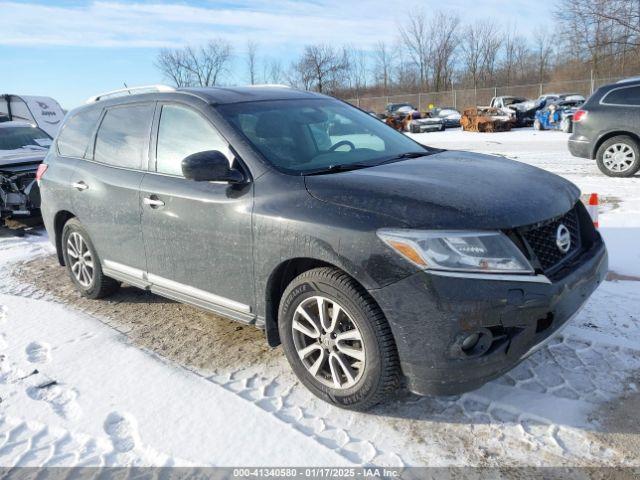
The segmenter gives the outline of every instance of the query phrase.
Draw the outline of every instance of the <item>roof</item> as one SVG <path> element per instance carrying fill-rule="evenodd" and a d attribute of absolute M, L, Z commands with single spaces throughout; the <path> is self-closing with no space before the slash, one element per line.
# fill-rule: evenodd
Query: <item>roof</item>
<path fill-rule="evenodd" d="M 36 128 L 36 125 L 32 123 L 25 121 L 7 121 L 5 122 L 0 122 L 0 128 L 22 127 L 27 127 Z"/>
<path fill-rule="evenodd" d="M 274 100 L 301 99 L 323 97 L 322 95 L 311 92 L 299 90 L 279 85 L 254 85 L 256 86 L 236 87 L 213 87 L 191 88 L 180 88 L 176 90 L 177 93 L 182 92 L 190 93 L 202 98 L 214 104 L 226 104 L 255 101 Z"/>
<path fill-rule="evenodd" d="M 636 82 L 640 82 L 640 76 L 635 76 L 637 77 L 631 77 L 620 80 L 617 82 L 618 84 L 623 83 L 629 83 Z"/>

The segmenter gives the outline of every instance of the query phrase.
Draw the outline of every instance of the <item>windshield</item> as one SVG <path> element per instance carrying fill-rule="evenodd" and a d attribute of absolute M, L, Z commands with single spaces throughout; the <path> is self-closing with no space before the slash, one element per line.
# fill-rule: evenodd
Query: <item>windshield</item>
<path fill-rule="evenodd" d="M 366 113 L 338 101 L 327 99 L 310 99 L 306 100 L 285 100 L 229 104 L 218 107 L 222 115 L 275 167 L 285 172 L 297 175 L 348 166 L 355 168 L 375 165 L 405 154 L 429 154 L 433 152 Z"/>
<path fill-rule="evenodd" d="M 0 151 L 24 149 L 43 150 L 47 150 L 51 143 L 51 138 L 43 131 L 36 127 L 20 126 L 14 127 L 4 127 L 0 128 Z"/>

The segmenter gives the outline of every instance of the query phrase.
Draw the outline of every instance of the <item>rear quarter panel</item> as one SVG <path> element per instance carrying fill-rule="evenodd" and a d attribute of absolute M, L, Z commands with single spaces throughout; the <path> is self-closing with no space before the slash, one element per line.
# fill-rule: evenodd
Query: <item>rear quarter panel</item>
<path fill-rule="evenodd" d="M 49 236 L 50 241 L 55 245 L 56 237 L 55 239 L 54 220 L 57 213 L 63 211 L 68 211 L 74 213 L 72 198 L 72 190 L 71 183 L 77 164 L 80 160 L 73 158 L 59 156 L 53 153 L 52 149 L 43 162 L 48 165 L 48 169 L 40 180 L 41 204 L 41 211 L 45 227 Z"/>

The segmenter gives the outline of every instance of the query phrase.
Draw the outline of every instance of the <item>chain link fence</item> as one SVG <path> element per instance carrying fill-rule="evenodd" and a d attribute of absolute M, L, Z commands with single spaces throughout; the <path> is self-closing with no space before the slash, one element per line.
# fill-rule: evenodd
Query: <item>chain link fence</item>
<path fill-rule="evenodd" d="M 348 99 L 346 101 L 365 110 L 380 113 L 384 111 L 388 103 L 409 103 L 421 111 L 428 110 L 431 105 L 438 107 L 453 107 L 459 110 L 474 106 L 489 105 L 492 98 L 496 96 L 519 96 L 534 99 L 545 93 L 575 93 L 587 97 L 601 86 L 618 81 L 629 76 L 581 80 L 574 80 L 520 85 L 470 89 L 453 89 L 448 91 L 408 94 L 399 94 L 383 96 L 366 96 Z"/>

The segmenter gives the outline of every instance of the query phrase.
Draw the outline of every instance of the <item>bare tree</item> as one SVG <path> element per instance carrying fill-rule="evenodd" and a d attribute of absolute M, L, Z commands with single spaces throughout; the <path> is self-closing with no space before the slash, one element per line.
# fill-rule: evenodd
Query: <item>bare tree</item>
<path fill-rule="evenodd" d="M 347 60 L 342 52 L 329 45 L 323 44 L 306 46 L 300 59 L 293 64 L 293 82 L 298 83 L 306 89 L 312 89 L 321 93 L 330 93 L 336 91 L 344 80 L 347 68 Z"/>
<path fill-rule="evenodd" d="M 519 72 L 522 76 L 522 71 L 527 60 L 528 52 L 527 41 L 523 37 L 516 34 L 515 28 L 509 28 L 504 36 L 503 45 L 503 54 L 500 63 L 504 77 L 504 81 L 507 86 L 517 79 Z"/>
<path fill-rule="evenodd" d="M 165 49 L 161 50 L 156 61 L 156 66 L 164 75 L 178 86 L 199 86 L 203 87 L 217 85 L 224 74 L 228 71 L 232 49 L 229 43 L 221 39 L 217 39 L 209 42 L 204 46 L 196 48 L 190 46 L 180 49 Z"/>
<path fill-rule="evenodd" d="M 461 46 L 463 54 L 463 59 L 466 76 L 470 76 L 474 88 L 476 88 L 480 79 L 483 59 L 482 58 L 482 32 L 483 26 L 481 22 L 466 27 Z"/>
<path fill-rule="evenodd" d="M 252 40 L 247 40 L 247 55 L 246 59 L 249 78 L 250 84 L 253 85 L 256 83 L 257 57 L 258 43 Z"/>
<path fill-rule="evenodd" d="M 374 52 L 374 75 L 377 82 L 381 83 L 384 94 L 388 93 L 392 78 L 392 71 L 395 63 L 394 58 L 394 53 L 391 47 L 381 39 L 376 44 Z"/>
<path fill-rule="evenodd" d="M 536 29 L 534 32 L 534 50 L 535 60 L 537 67 L 537 81 L 541 83 L 545 80 L 546 75 L 549 68 L 552 63 L 552 58 L 554 50 L 554 42 L 555 36 L 546 29 L 542 27 Z"/>
<path fill-rule="evenodd" d="M 453 67 L 454 55 L 456 51 L 458 38 L 456 33 L 460 23 L 460 19 L 457 15 L 440 12 L 438 12 L 432 20 L 429 27 L 430 36 L 430 51 L 429 56 L 431 60 L 432 78 L 432 86 L 437 91 L 443 88 L 451 82 L 451 75 Z"/>
<path fill-rule="evenodd" d="M 636 0 L 562 0 L 557 7 L 555 13 L 556 17 L 561 23 L 561 32 L 563 40 L 563 54 L 571 56 L 576 68 L 580 68 L 581 61 L 596 75 L 617 73 L 622 75 L 629 66 L 636 69 L 640 67 L 640 2 Z"/>
<path fill-rule="evenodd" d="M 343 49 L 343 57 L 345 61 L 345 72 L 349 88 L 352 89 L 356 97 L 360 96 L 361 92 L 367 85 L 368 70 L 367 57 L 364 51 L 358 50 L 351 46 L 345 46 Z"/>
<path fill-rule="evenodd" d="M 422 87 L 426 85 L 428 72 L 430 48 L 430 34 L 427 19 L 423 9 L 419 9 L 413 12 L 407 17 L 406 22 L 401 25 L 399 29 L 401 38 L 410 57 L 418 69 L 420 85 Z"/>
<path fill-rule="evenodd" d="M 187 62 L 185 52 L 183 49 L 176 50 L 168 49 L 162 49 L 159 53 L 156 60 L 155 65 L 162 73 L 167 78 L 177 87 L 183 87 L 192 86 L 190 73 L 184 66 Z"/>
<path fill-rule="evenodd" d="M 283 83 L 287 80 L 283 69 L 281 61 L 277 59 L 271 59 L 267 58 L 263 63 L 263 73 L 262 77 L 266 83 L 278 84 Z"/>

